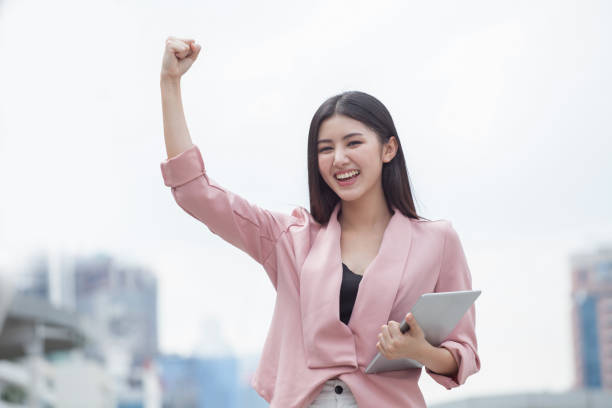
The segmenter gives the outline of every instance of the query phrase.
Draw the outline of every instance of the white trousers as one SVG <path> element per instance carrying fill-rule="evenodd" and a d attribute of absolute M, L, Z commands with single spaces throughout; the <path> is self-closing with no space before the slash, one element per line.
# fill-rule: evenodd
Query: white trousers
<path fill-rule="evenodd" d="M 309 407 L 324 408 L 351 408 L 358 407 L 357 403 L 349 387 L 341 379 L 329 379 L 324 385 L 322 390 Z"/>

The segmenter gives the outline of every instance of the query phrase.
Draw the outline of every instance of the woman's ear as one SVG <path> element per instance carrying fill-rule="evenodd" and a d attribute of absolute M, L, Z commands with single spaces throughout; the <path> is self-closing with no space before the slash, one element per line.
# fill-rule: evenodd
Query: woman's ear
<path fill-rule="evenodd" d="M 383 149 L 383 162 L 386 163 L 390 162 L 395 156 L 396 153 L 398 148 L 397 141 L 397 140 L 395 136 L 391 136 L 388 141 L 384 144 Z"/>

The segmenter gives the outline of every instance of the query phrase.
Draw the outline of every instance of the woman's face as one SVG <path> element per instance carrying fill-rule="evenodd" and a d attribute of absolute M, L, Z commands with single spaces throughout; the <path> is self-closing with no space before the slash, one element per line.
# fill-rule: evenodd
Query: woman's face
<path fill-rule="evenodd" d="M 378 186 L 382 190 L 381 176 L 383 163 L 391 160 L 395 154 L 395 137 L 391 138 L 394 142 L 385 144 L 384 149 L 375 132 L 359 121 L 343 115 L 336 114 L 322 122 L 319 131 L 317 146 L 319 170 L 322 177 L 334 192 L 344 201 L 351 201 L 357 199 Z M 359 173 L 343 182 L 337 178 L 345 173 L 354 174 L 354 169 Z"/>

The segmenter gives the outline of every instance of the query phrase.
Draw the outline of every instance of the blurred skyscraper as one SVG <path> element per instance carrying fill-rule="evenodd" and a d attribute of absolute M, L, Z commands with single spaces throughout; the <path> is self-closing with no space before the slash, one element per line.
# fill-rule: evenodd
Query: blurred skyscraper
<path fill-rule="evenodd" d="M 157 361 L 160 367 L 163 395 L 163 408 L 191 407 L 196 408 L 214 407 L 237 408 L 247 407 L 254 408 L 270 406 L 267 402 L 256 393 L 249 383 L 253 363 L 249 358 L 241 359 L 233 355 L 219 356 L 184 357 L 175 355 L 160 355 Z"/>
<path fill-rule="evenodd" d="M 75 306 L 74 275 L 74 257 L 54 251 L 39 250 L 27 256 L 24 260 L 23 265 L 15 276 L 16 280 L 16 288 L 20 294 L 27 296 L 31 296 L 48 301 L 57 307 L 74 310 Z"/>
<path fill-rule="evenodd" d="M 17 289 L 21 294 L 47 300 L 59 307 L 73 309 L 90 324 L 98 337 L 98 341 L 126 350 L 133 357 L 135 364 L 141 364 L 154 358 L 157 353 L 158 342 L 157 323 L 157 279 L 150 271 L 137 265 L 129 265 L 106 254 L 72 257 L 43 252 L 39 252 L 28 257 L 22 270 L 18 275 Z"/>
<path fill-rule="evenodd" d="M 17 281 L 16 285 L 19 292 L 24 295 L 31 296 L 46 300 L 50 300 L 50 269 L 48 255 L 43 252 L 37 252 L 26 259 L 26 261 L 22 271 L 16 275 Z"/>
<path fill-rule="evenodd" d="M 155 276 L 146 269 L 136 266 L 125 264 L 104 253 L 92 256 L 76 258 L 74 264 L 75 301 L 77 313 L 88 318 L 87 320 L 96 327 L 89 327 L 90 332 L 95 332 L 97 342 L 106 360 L 107 367 L 116 381 L 118 392 L 118 407 L 143 407 L 147 392 L 145 384 L 147 369 L 158 353 L 157 313 L 157 282 Z"/>
<path fill-rule="evenodd" d="M 76 308 L 78 313 L 92 318 L 100 327 L 100 334 L 105 341 L 128 351 L 138 366 L 156 357 L 158 344 L 157 321 L 157 282 L 155 276 L 145 269 L 138 266 L 125 265 L 104 254 L 76 258 L 74 266 Z"/>
<path fill-rule="evenodd" d="M 576 388 L 599 388 L 612 390 L 612 247 L 606 247 L 592 253 L 576 254 L 571 257 L 572 293 L 572 309 Z"/>

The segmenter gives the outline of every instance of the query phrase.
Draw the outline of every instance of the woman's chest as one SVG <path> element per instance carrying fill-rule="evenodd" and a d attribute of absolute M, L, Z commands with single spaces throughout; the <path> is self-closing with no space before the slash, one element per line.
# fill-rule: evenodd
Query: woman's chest
<path fill-rule="evenodd" d="M 341 255 L 342 262 L 354 273 L 359 275 L 363 275 L 367 268 L 378 254 L 382 240 L 383 233 L 362 234 L 348 233 L 343 232 L 340 239 Z"/>

